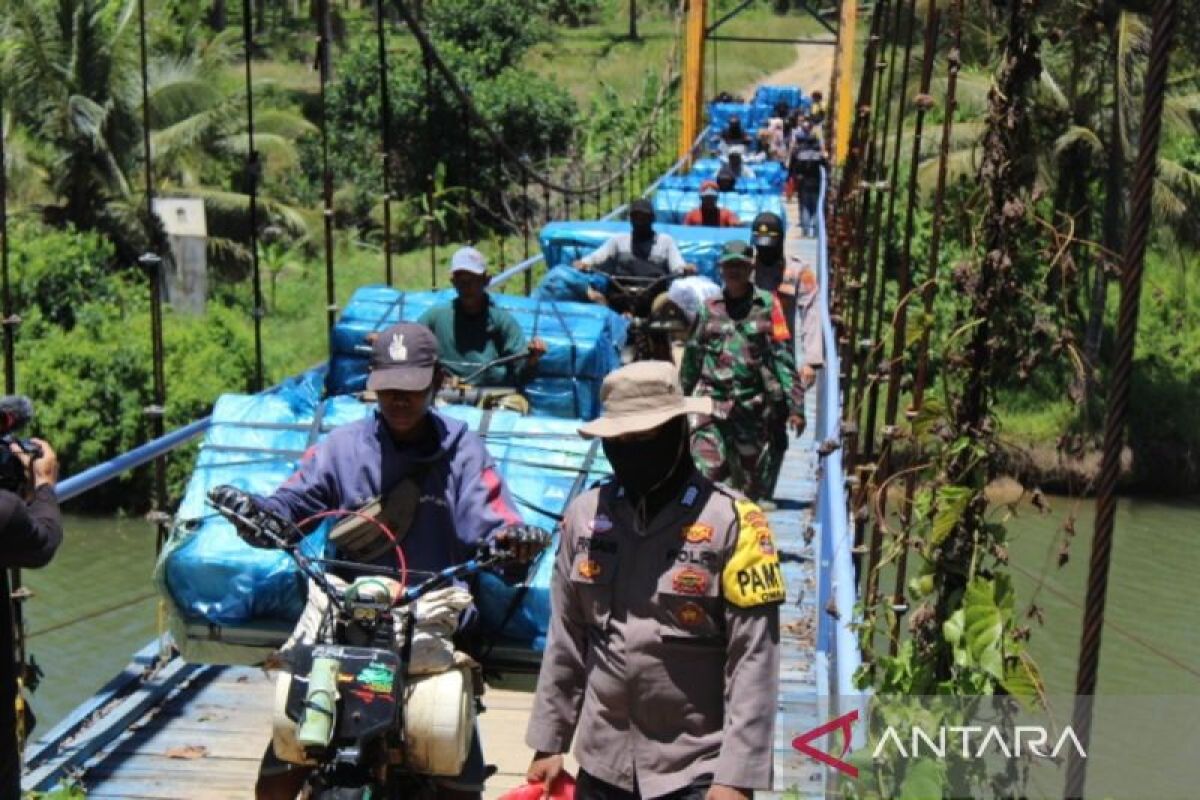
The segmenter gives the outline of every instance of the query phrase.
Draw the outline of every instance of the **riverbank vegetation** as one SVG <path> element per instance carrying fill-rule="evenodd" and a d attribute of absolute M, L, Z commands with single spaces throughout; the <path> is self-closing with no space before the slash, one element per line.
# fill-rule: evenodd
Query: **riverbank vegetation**
<path fill-rule="evenodd" d="M 1031 221 L 1016 258 L 1038 263 L 1037 270 L 1017 271 L 1013 312 L 1021 321 L 989 376 L 1004 468 L 1031 484 L 1073 494 L 1093 491 L 1111 370 L 1120 267 L 1127 229 L 1133 162 L 1137 153 L 1150 34 L 1149 5 L 1126 3 L 1070 3 L 1040 3 L 1033 19 L 1039 68 L 1027 102 L 1030 124 L 1027 153 L 1011 167 L 1028 172 L 1030 193 L 1022 210 Z M 1194 210 L 1200 202 L 1200 51 L 1194 43 L 1200 16 L 1192 7 L 1181 9 L 1181 24 L 1172 53 L 1135 358 L 1125 488 L 1130 491 L 1179 494 L 1200 492 L 1200 357 L 1196 333 L 1200 320 L 1200 234 Z M 1005 8 L 967 4 L 947 165 L 947 185 L 937 269 L 938 292 L 932 319 L 909 313 L 908 343 L 926 326 L 931 327 L 932 396 L 944 397 L 941 378 L 961 373 L 966 365 L 950 361 L 963 317 L 961 298 L 974 287 L 962 279 L 981 242 L 986 196 L 979 178 L 985 155 L 986 114 L 1005 39 Z M 931 209 L 936 180 L 947 85 L 948 3 L 943 8 L 941 53 L 934 67 L 917 174 L 919 197 L 911 261 L 918 283 L 930 271 Z M 907 94 L 910 101 L 899 150 L 903 158 L 898 195 L 905 198 L 907 162 L 912 146 L 913 99 L 919 95 L 922 17 L 917 18 Z M 888 285 L 887 307 L 895 308 L 895 277 L 904 236 L 901 213 L 881 248 Z M 901 54 L 910 28 L 902 19 L 899 33 L 884 37 L 887 53 L 895 41 Z M 880 140 L 889 155 L 896 144 L 894 131 Z"/>
<path fill-rule="evenodd" d="M 327 119 L 337 302 L 342 307 L 356 286 L 385 282 L 384 246 L 391 246 L 394 285 L 417 288 L 446 283 L 444 259 L 454 245 L 472 240 L 499 269 L 526 256 L 545 217 L 598 216 L 642 188 L 674 160 L 679 21 L 669 0 L 641 3 L 632 40 L 628 4 L 614 0 L 531 0 L 518 15 L 508 0 L 440 0 L 421 4 L 422 26 L 503 147 L 558 184 L 581 186 L 613 173 L 643 137 L 638 159 L 613 188 L 569 199 L 521 184 L 518 169 L 479 125 L 464 114 L 453 89 L 435 69 L 427 76 L 420 47 L 389 4 L 384 4 L 388 78 L 390 227 L 384 232 L 382 103 L 375 4 L 331 4 Z M 16 335 L 16 382 L 38 407 L 33 431 L 54 441 L 67 475 L 101 462 L 147 439 L 152 380 L 148 281 L 137 261 L 148 250 L 167 252 L 158 220 L 147 220 L 137 6 L 134 0 L 5 0 L 0 18 L 9 247 L 14 309 L 22 319 Z M 151 0 L 148 5 L 147 114 L 154 196 L 200 198 L 206 210 L 209 291 L 203 315 L 165 310 L 166 428 L 170 429 L 202 416 L 221 392 L 251 390 L 254 381 L 247 113 L 240 5 Z M 320 4 L 261 1 L 252 4 L 254 148 L 257 152 L 258 255 L 262 274 L 264 382 L 268 385 L 316 364 L 326 356 L 320 75 L 313 63 Z M 142 470 L 84 497 L 84 507 L 139 506 L 148 495 L 149 471 Z M 788 64 L 791 48 L 752 48 L 724 69 L 723 81 L 747 81 Z M 737 19 L 735 32 L 750 33 L 768 21 L 796 34 L 812 26 L 798 16 L 778 17 L 766 6 Z M 172 488 L 177 493 L 190 467 L 189 453 L 171 456 Z"/>

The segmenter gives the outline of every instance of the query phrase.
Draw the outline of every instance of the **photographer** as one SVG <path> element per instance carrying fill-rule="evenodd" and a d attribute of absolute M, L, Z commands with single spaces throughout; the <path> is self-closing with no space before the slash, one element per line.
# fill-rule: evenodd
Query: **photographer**
<path fill-rule="evenodd" d="M 0 593 L 4 597 L 5 607 L 0 614 L 0 798 L 19 798 L 21 773 L 16 734 L 16 715 L 17 670 L 8 568 L 40 568 L 50 561 L 62 540 L 62 527 L 55 491 L 58 474 L 57 456 L 47 442 L 33 438 L 41 453 L 31 455 L 15 442 L 8 444 L 12 457 L 18 460 L 28 478 L 29 491 L 26 498 L 7 488 L 0 488 Z"/>

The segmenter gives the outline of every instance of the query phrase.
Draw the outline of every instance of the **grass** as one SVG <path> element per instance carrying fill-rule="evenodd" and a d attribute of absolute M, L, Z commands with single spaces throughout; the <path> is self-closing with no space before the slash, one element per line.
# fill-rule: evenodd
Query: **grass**
<path fill-rule="evenodd" d="M 611 91 L 618 98 L 641 99 L 648 77 L 661 75 L 675 38 L 675 21 L 660 3 L 644 10 L 639 19 L 640 41 L 628 41 L 627 0 L 607 0 L 596 23 L 575 28 L 558 27 L 550 40 L 533 47 L 525 58 L 525 66 L 567 88 L 585 110 Z M 324 261 L 318 243 L 317 250 L 298 257 L 279 275 L 274 300 L 263 322 L 264 367 L 272 383 L 327 358 Z M 705 78 L 711 82 L 714 73 L 712 57 L 716 52 L 716 88 L 705 86 L 708 97 L 719 91 L 740 92 L 755 81 L 794 62 L 796 49 L 790 46 L 722 43 L 709 46 Z M 335 252 L 335 279 L 337 307 L 344 309 L 354 290 L 361 286 L 385 283 L 384 256 L 378 248 L 352 242 L 350 234 L 338 231 Z M 775 15 L 765 3 L 752 7 L 721 27 L 720 34 L 787 38 L 821 35 L 823 30 L 816 21 L 804 14 Z M 317 75 L 305 64 L 279 58 L 254 61 L 254 81 L 299 96 L 317 92 Z M 431 251 L 424 247 L 392 256 L 395 287 L 426 290 L 431 284 Z M 476 244 L 488 258 L 494 272 L 521 259 L 525 252 L 521 237 L 498 237 Z M 451 252 L 463 243 L 451 242 L 438 246 L 433 267 L 438 287 L 448 286 L 447 266 Z M 664 154 L 649 172 L 651 180 L 669 165 L 671 157 Z M 242 64 L 229 65 L 226 80 L 242 81 Z M 582 217 L 595 219 L 608 209 L 585 207 Z M 503 290 L 520 293 L 524 282 L 516 278 Z M 263 271 L 263 294 L 272 297 L 268 275 Z M 280 55 L 295 48 L 282 43 L 273 51 Z M 536 230 L 531 238 L 531 254 L 537 252 Z M 401 49 L 410 45 L 408 36 L 395 43 Z M 540 279 L 541 270 L 535 270 L 533 281 Z"/>
<path fill-rule="evenodd" d="M 640 98 L 648 75 L 660 76 L 674 43 L 676 26 L 673 18 L 658 5 L 639 17 L 639 41 L 629 41 L 626 0 L 608 0 L 597 23 L 576 28 L 561 28 L 552 40 L 534 47 L 526 58 L 526 66 L 568 88 L 583 108 L 608 87 L 620 98 Z M 738 93 L 757 80 L 792 63 L 795 58 L 795 48 L 786 45 L 710 42 L 706 49 L 705 94 L 710 97 L 722 91 Z M 812 18 L 798 11 L 778 16 L 765 3 L 754 5 L 721 27 L 717 35 L 787 38 L 823 35 L 825 30 Z M 716 81 L 714 87 L 714 52 Z"/>
<path fill-rule="evenodd" d="M 263 290 L 269 310 L 263 322 L 264 368 L 270 384 L 310 367 L 328 356 L 325 308 L 325 273 L 323 255 L 317 254 L 296 259 L 280 272 L 273 303 L 268 275 L 263 273 Z M 385 262 L 381 248 L 353 241 L 345 232 L 339 232 L 335 241 L 334 263 L 336 304 L 343 310 L 354 291 L 361 286 L 386 284 Z M 424 247 L 393 255 L 393 285 L 399 288 L 417 290 L 449 287 L 448 267 L 451 254 L 467 242 L 448 242 L 438 246 L 435 251 Z M 491 237 L 473 244 L 486 256 L 493 274 L 524 259 L 525 247 L 522 237 Z M 661 154 L 646 172 L 649 180 L 654 180 L 674 159 L 670 154 Z M 508 293 L 523 293 L 524 281 L 515 277 L 499 290 Z M 585 204 L 582 217 L 592 219 L 602 216 L 609 209 Z M 530 232 L 529 256 L 539 252 L 536 229 Z M 544 273 L 544 267 L 539 264 L 532 271 L 532 283 L 536 285 Z M 248 284 L 244 293 L 250 297 Z M 641 189 L 631 187 L 636 194 Z"/>

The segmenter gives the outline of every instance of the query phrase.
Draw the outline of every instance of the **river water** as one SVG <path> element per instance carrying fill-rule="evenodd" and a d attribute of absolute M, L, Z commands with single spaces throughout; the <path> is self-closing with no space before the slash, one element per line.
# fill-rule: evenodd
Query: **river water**
<path fill-rule="evenodd" d="M 33 698 L 42 733 L 127 664 L 130 654 L 151 640 L 155 634 L 157 601 L 151 579 L 154 557 L 154 529 L 141 518 L 96 518 L 69 516 L 66 521 L 66 541 L 52 564 L 44 570 L 25 572 L 26 582 L 37 594 L 26 607 L 29 648 L 45 672 L 44 683 Z M 1100 667 L 1101 693 L 1200 694 L 1200 612 L 1191 590 L 1200 574 L 1200 501 L 1125 499 L 1120 503 Z M 1049 515 L 1027 507 L 1007 523 L 1020 610 L 1035 602 L 1042 610 L 1046 626 L 1034 629 L 1031 646 L 1052 694 L 1073 694 L 1094 502 L 1051 497 Z M 1056 565 L 1061 523 L 1074 512 L 1076 534 L 1067 565 L 1060 570 Z"/>

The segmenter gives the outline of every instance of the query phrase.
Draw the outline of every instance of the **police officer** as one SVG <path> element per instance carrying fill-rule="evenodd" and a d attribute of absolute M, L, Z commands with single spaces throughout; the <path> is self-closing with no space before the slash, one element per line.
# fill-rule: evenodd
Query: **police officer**
<path fill-rule="evenodd" d="M 708 300 L 698 315 L 680 367 L 684 391 L 713 398 L 714 412 L 692 435 L 692 452 L 701 471 L 712 480 L 725 480 L 754 500 L 769 498 L 771 477 L 778 472 L 773 459 L 782 459 L 782 452 L 769 446 L 775 433 L 785 425 L 800 434 L 804 428 L 804 389 L 796 375 L 788 327 L 778 301 L 768 292 L 755 288 L 751 281 L 754 259 L 753 249 L 746 242 L 732 241 L 726 244 L 719 262 L 724 287 L 721 295 Z"/>
<path fill-rule="evenodd" d="M 822 302 L 819 296 L 816 273 L 796 256 L 785 254 L 782 220 L 773 212 L 761 212 L 752 222 L 752 232 L 755 257 L 754 282 L 757 288 L 771 292 L 779 303 L 792 335 L 793 350 L 797 355 L 799 380 L 806 390 L 814 384 L 817 370 L 823 366 L 824 350 L 820 319 Z M 767 481 L 767 497 L 773 497 L 788 442 L 787 426 L 778 425 L 771 432 L 770 453 L 771 473 Z"/>
<path fill-rule="evenodd" d="M 689 414 L 710 411 L 710 399 L 685 397 L 672 363 L 644 360 L 607 375 L 600 390 L 605 414 L 580 428 L 582 436 L 599 437 L 615 476 L 575 500 L 566 511 L 553 575 L 550 629 L 525 742 L 536 751 L 526 778 L 550 786 L 562 769 L 563 756 L 572 742 L 580 770 L 576 794 L 581 800 L 650 798 L 734 800 L 770 786 L 778 669 L 779 605 L 785 597 L 773 537 L 763 514 L 753 502 L 699 474 L 688 452 Z"/>

